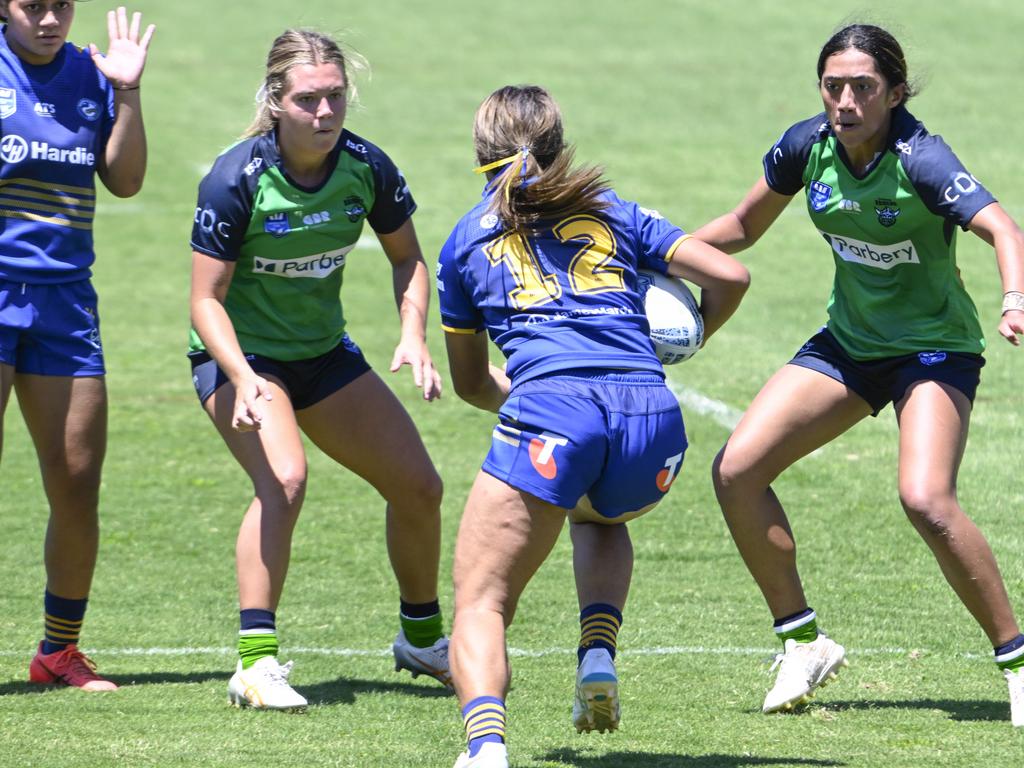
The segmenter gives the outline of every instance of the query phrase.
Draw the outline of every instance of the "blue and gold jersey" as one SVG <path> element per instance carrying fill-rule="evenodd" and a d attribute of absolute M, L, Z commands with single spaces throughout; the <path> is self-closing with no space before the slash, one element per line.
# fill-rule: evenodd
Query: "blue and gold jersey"
<path fill-rule="evenodd" d="M 72 282 L 90 277 L 94 258 L 92 229 L 95 206 L 95 173 L 114 123 L 113 90 L 87 53 L 67 43 L 49 65 L 35 66 L 23 62 L 9 47 L 0 33 L 0 277 L 13 281 L 37 284 Z"/>
<path fill-rule="evenodd" d="M 443 328 L 450 333 L 475 333 L 485 329 L 508 360 L 507 371 L 514 385 L 542 375 L 579 368 L 621 369 L 663 372 L 649 337 L 649 327 L 637 286 L 638 268 L 666 273 L 668 258 L 685 233 L 656 212 L 606 193 L 607 208 L 595 214 L 569 216 L 561 220 L 540 223 L 529 236 L 504 230 L 496 216 L 488 211 L 492 186 L 487 187 L 482 201 L 459 221 L 442 249 L 438 265 L 437 279 Z"/>

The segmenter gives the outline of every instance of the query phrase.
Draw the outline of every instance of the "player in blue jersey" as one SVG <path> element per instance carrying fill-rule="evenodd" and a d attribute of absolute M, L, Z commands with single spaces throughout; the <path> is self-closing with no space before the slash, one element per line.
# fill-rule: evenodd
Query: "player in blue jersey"
<path fill-rule="evenodd" d="M 845 663 L 845 649 L 818 631 L 815 612 L 808 606 L 796 565 L 794 540 L 783 507 L 769 485 L 790 465 L 893 402 L 899 429 L 899 497 L 907 516 L 934 553 L 947 580 L 989 638 L 1010 687 L 1013 725 L 1024 725 L 1024 643 L 994 557 L 986 539 L 957 503 L 956 480 L 983 358 L 984 339 L 975 308 L 960 279 L 955 256 L 956 228 L 969 230 L 993 246 L 1005 294 L 997 333 L 1015 346 L 1024 330 L 1024 236 L 1011 218 L 938 136 L 932 135 L 905 109 L 912 92 L 901 47 L 886 30 L 870 25 L 851 25 L 837 32 L 820 51 L 817 72 L 825 112 L 789 128 L 764 158 L 764 173 L 737 208 L 700 229 L 696 234 L 730 253 L 754 245 L 796 194 L 806 194 L 809 216 L 831 249 L 836 271 L 827 324 L 762 388 L 714 463 L 716 493 L 735 541 L 775 618 L 775 631 L 784 644 L 776 683 L 762 705 L 765 712 L 786 710 L 803 703 Z"/>
<path fill-rule="evenodd" d="M 343 128 L 350 84 L 345 55 L 333 39 L 311 30 L 288 30 L 276 39 L 270 51 L 259 111 L 245 138 L 222 154 L 201 184 L 192 237 L 193 256 L 191 361 L 197 394 L 228 448 L 252 480 L 255 495 L 243 519 L 236 548 L 240 611 L 239 658 L 228 696 L 237 705 L 300 712 L 308 702 L 287 683 L 291 664 L 277 663 L 276 613 L 287 573 L 293 529 L 302 506 L 307 472 L 302 433 L 328 456 L 369 482 L 385 498 L 388 552 L 400 588 L 400 629 L 393 647 L 396 666 L 450 683 L 437 591 L 442 484 L 408 414 L 347 335 L 339 294 L 347 254 L 356 246 L 365 221 L 373 229 L 391 266 L 402 328 L 390 369 L 409 365 L 426 401 L 440 396 L 440 382 L 425 341 L 429 279 L 411 218 L 416 206 L 400 172 L 381 149 Z"/>
<path fill-rule="evenodd" d="M 47 578 L 44 600 L 44 637 L 29 668 L 30 682 L 72 685 L 90 691 L 114 690 L 117 685 L 97 675 L 94 664 L 77 649 L 96 561 L 98 544 L 98 498 L 106 438 L 107 399 L 96 296 L 89 279 L 94 258 L 92 228 L 95 205 L 95 175 L 117 197 L 130 197 L 140 190 L 146 167 L 146 145 L 139 90 L 153 25 L 142 31 L 138 12 L 129 19 L 124 7 L 108 13 L 109 47 L 105 56 L 93 45 L 84 51 L 66 42 L 75 13 L 74 2 L 51 0 L 0 0 L 0 18 L 5 22 L 0 39 L 0 424 L 13 387 L 37 452 L 50 511 L 44 554 Z"/>
<path fill-rule="evenodd" d="M 451 644 L 452 671 L 469 743 L 456 768 L 505 768 L 505 698 L 510 678 L 504 637 L 522 590 L 552 548 L 568 514 L 571 527 L 581 626 L 573 721 L 578 731 L 615 730 L 619 721 L 618 687 L 613 658 L 632 569 L 632 549 L 625 522 L 653 508 L 666 494 L 680 470 L 687 443 L 679 407 L 653 349 L 636 277 L 641 268 L 685 277 L 701 287 L 701 309 L 707 335 L 713 334 L 736 308 L 747 286 L 748 273 L 737 261 L 691 237 L 656 213 L 616 197 L 595 168 L 573 168 L 573 150 L 564 143 L 559 107 L 545 90 L 535 86 L 505 86 L 487 97 L 475 115 L 475 154 L 489 180 L 480 203 L 459 221 L 440 253 L 438 287 L 452 377 L 457 393 L 474 406 L 499 413 L 490 450 L 470 492 L 457 538 L 454 569 L 456 608 Z M 488 362 L 488 336 L 508 359 L 502 369 Z"/>

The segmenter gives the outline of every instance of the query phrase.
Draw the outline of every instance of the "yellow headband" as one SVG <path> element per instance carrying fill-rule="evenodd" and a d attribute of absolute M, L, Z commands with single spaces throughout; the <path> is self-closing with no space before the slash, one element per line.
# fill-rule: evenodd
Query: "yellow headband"
<path fill-rule="evenodd" d="M 522 157 L 524 161 L 529 152 L 529 148 L 524 146 L 517 153 L 502 159 L 497 160 L 491 163 L 475 168 L 473 173 L 485 173 L 496 168 L 510 164 Z"/>

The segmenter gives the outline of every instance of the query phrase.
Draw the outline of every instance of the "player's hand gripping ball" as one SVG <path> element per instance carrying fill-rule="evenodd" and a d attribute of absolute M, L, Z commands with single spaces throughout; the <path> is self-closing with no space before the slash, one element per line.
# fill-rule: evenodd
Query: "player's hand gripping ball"
<path fill-rule="evenodd" d="M 682 279 L 642 269 L 638 274 L 638 289 L 641 295 L 650 327 L 650 334 L 656 353 L 663 365 L 673 365 L 688 359 L 698 351 L 703 343 L 703 321 L 697 301 Z"/>

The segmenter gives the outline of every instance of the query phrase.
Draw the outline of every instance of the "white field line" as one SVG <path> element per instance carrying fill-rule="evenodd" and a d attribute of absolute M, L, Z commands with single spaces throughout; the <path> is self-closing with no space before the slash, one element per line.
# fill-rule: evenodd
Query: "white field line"
<path fill-rule="evenodd" d="M 663 647 L 625 649 L 621 651 L 623 658 L 661 656 L 715 656 L 719 655 L 773 657 L 779 648 L 751 647 L 668 646 Z M 237 647 L 186 646 L 182 647 L 143 647 L 86 649 L 88 653 L 104 657 L 120 657 L 229 656 L 237 655 Z M 306 655 L 336 657 L 391 657 L 390 648 L 374 649 L 361 649 L 338 647 L 300 647 L 286 647 L 286 655 Z M 898 647 L 859 648 L 851 651 L 851 656 L 905 656 L 918 653 L 923 656 L 949 656 L 972 659 L 989 659 L 988 655 L 969 652 L 941 653 L 924 649 L 907 649 Z M 575 649 L 553 648 L 534 650 L 509 648 L 509 656 L 521 658 L 539 658 L 575 655 Z M 0 650 L 0 657 L 22 657 L 31 651 L 21 650 Z"/>
<path fill-rule="evenodd" d="M 715 422 L 731 431 L 735 428 L 743 414 L 743 412 L 725 403 L 706 396 L 698 391 L 666 378 L 666 383 L 683 407 L 704 416 L 712 418 Z"/>

